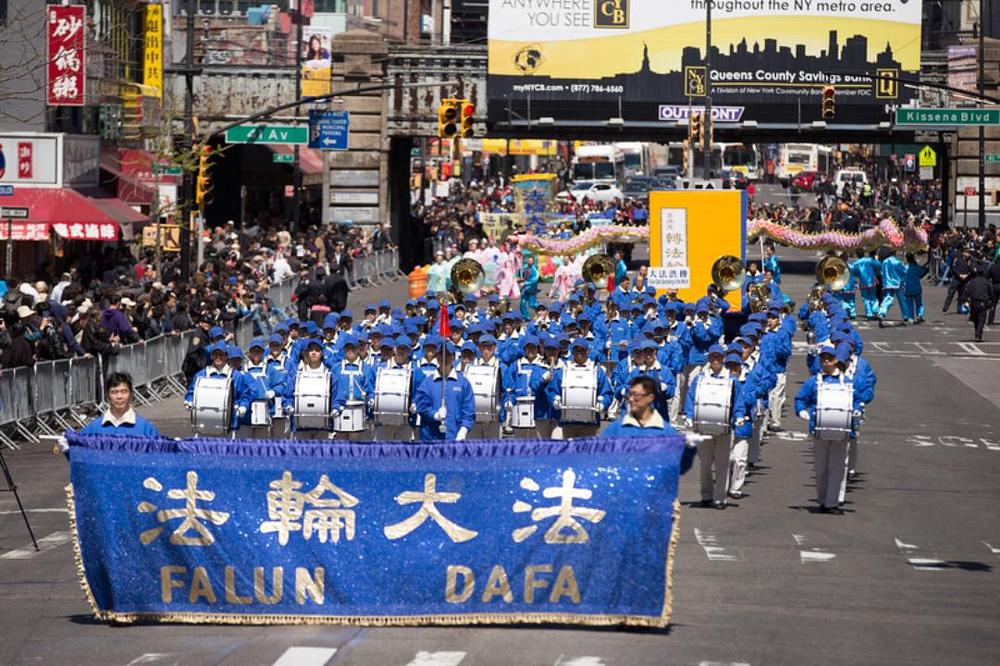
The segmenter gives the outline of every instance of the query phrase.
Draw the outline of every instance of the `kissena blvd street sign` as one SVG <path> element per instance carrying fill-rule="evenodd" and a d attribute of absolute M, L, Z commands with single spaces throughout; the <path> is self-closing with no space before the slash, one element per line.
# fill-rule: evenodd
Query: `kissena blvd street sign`
<path fill-rule="evenodd" d="M 1000 125 L 1000 107 L 978 109 L 970 108 L 957 109 L 939 108 L 901 108 L 896 111 L 896 125 L 963 125 L 967 126 L 990 125 Z"/>
<path fill-rule="evenodd" d="M 225 130 L 225 139 L 227 143 L 258 144 L 269 144 L 304 145 L 308 144 L 309 134 L 308 127 L 304 126 L 280 125 L 241 125 Z"/>

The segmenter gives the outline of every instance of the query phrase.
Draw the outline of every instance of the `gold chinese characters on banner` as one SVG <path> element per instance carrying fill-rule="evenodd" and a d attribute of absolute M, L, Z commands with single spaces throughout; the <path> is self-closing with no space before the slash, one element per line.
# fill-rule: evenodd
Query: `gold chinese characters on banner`
<path fill-rule="evenodd" d="M 157 88 L 159 98 L 162 98 L 163 82 L 163 37 L 162 4 L 150 4 L 145 6 L 144 43 L 143 84 Z"/>

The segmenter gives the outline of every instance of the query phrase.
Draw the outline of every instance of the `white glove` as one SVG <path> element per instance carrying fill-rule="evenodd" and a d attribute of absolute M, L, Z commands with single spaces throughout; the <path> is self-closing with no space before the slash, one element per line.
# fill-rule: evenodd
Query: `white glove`
<path fill-rule="evenodd" d="M 552 376 L 550 371 L 547 371 L 543 373 L 542 378 L 542 382 L 546 382 L 550 381 Z"/>
<path fill-rule="evenodd" d="M 437 411 L 434 415 L 435 420 L 442 422 L 446 419 L 447 415 L 447 410 L 444 406 Z"/>
<path fill-rule="evenodd" d="M 690 429 L 693 427 L 693 423 L 691 419 L 690 419 L 686 417 L 684 419 L 685 428 Z"/>
<path fill-rule="evenodd" d="M 461 427 L 457 432 L 456 437 L 456 441 L 464 441 L 468 433 L 467 428 Z"/>
<path fill-rule="evenodd" d="M 412 414 L 416 414 L 417 410 L 416 405 L 411 403 L 409 407 L 409 413 Z"/>
<path fill-rule="evenodd" d="M 666 392 L 668 388 L 667 384 L 665 382 L 661 382 L 660 385 L 660 387 L 661 391 Z"/>
<path fill-rule="evenodd" d="M 860 410 L 854 410 L 853 412 L 853 416 L 858 419 L 862 418 L 864 414 L 862 410 L 858 409 Z"/>
<path fill-rule="evenodd" d="M 809 419 L 809 413 L 807 410 L 803 410 L 798 413 L 798 416 L 800 419 L 808 421 Z"/>
<path fill-rule="evenodd" d="M 69 450 L 69 446 L 68 441 L 65 436 L 59 436 L 57 439 L 56 447 L 59 453 L 66 454 Z"/>
<path fill-rule="evenodd" d="M 735 423 L 737 426 L 741 426 L 747 423 L 748 419 L 745 417 L 739 417 L 741 418 L 737 419 Z"/>
<path fill-rule="evenodd" d="M 184 401 L 184 405 L 186 409 L 191 410 L 189 409 L 193 409 L 194 406 L 192 402 L 188 401 Z"/>
<path fill-rule="evenodd" d="M 284 411 L 286 415 L 292 415 L 294 412 L 294 406 L 291 404 L 284 406 Z"/>
<path fill-rule="evenodd" d="M 237 409 L 237 414 L 240 418 L 241 417 L 245 416 L 247 412 L 247 408 L 244 406 L 239 406 Z"/>
<path fill-rule="evenodd" d="M 333 418 L 337 418 L 341 412 L 341 410 L 335 408 L 331 410 L 330 415 Z"/>
<path fill-rule="evenodd" d="M 268 400 L 272 400 L 275 396 L 275 392 L 273 390 L 270 390 L 266 391 L 266 397 Z"/>
<path fill-rule="evenodd" d="M 557 410 L 561 409 L 561 400 L 558 396 L 553 399 L 553 408 Z"/>

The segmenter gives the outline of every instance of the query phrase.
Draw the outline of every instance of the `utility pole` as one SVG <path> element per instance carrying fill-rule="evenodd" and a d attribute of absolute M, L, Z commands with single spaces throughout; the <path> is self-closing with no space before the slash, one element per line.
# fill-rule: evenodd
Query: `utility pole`
<path fill-rule="evenodd" d="M 705 101 L 703 121 L 704 133 L 704 139 L 702 147 L 704 151 L 704 177 L 707 181 L 711 176 L 712 151 L 711 144 L 713 131 L 712 110 L 711 65 L 712 36 L 711 31 L 711 12 L 713 0 L 705 0 L 706 10 L 706 39 L 705 68 Z"/>
<path fill-rule="evenodd" d="M 293 185 L 294 189 L 292 201 L 292 213 L 291 230 L 293 234 L 299 232 L 300 222 L 300 210 L 301 206 L 300 195 L 302 180 L 302 174 L 300 162 L 300 144 L 295 144 L 293 150 Z M 301 10 L 301 0 L 296 3 L 296 10 L 294 15 L 297 25 L 296 64 L 295 75 L 295 99 L 299 100 L 301 96 L 302 44 L 303 40 L 303 18 Z M 295 115 L 298 119 L 301 114 L 301 107 L 295 106 Z"/>
<path fill-rule="evenodd" d="M 186 42 L 185 59 L 183 71 L 185 80 L 184 121 L 184 132 L 181 143 L 181 150 L 187 164 L 192 157 L 192 152 L 194 129 L 193 100 L 193 78 L 198 71 L 194 67 L 194 41 L 196 4 L 194 0 L 186 0 Z M 182 282 L 187 282 L 191 274 L 191 253 L 190 220 L 195 194 L 193 171 L 186 165 L 183 173 L 180 215 L 180 243 L 181 247 L 180 268 Z"/>
<path fill-rule="evenodd" d="M 981 231 L 986 229 L 985 192 L 985 128 L 982 124 L 978 126 L 978 226 Z M 980 0 L 979 7 L 978 36 L 978 91 L 980 95 L 984 95 L 985 61 L 985 42 L 984 37 L 985 29 L 984 20 L 985 0 Z"/>

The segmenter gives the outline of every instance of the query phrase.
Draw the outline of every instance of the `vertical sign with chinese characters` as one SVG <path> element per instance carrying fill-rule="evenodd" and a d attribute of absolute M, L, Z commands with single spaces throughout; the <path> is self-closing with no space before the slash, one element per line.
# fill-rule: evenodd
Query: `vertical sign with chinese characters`
<path fill-rule="evenodd" d="M 542 622 L 599 625 L 665 626 L 670 616 L 671 543 L 677 540 L 677 488 L 685 445 L 682 437 L 581 439 L 568 442 L 468 441 L 427 446 L 405 442 L 373 442 L 360 445 L 289 441 L 197 440 L 91 437 L 69 433 L 73 522 L 85 592 L 98 618 L 122 623 L 146 619 L 172 622 L 400 624 Z"/>
<path fill-rule="evenodd" d="M 81 5 L 48 5 L 46 9 L 47 41 L 47 104 L 51 106 L 82 106 L 85 102 L 85 7 Z"/>
<path fill-rule="evenodd" d="M 660 266 L 649 268 L 648 280 L 650 285 L 660 289 L 686 289 L 690 287 L 690 269 L 687 250 L 688 237 L 687 230 L 687 210 L 683 208 L 660 208 Z"/>
<path fill-rule="evenodd" d="M 145 6 L 143 84 L 156 87 L 162 96 L 163 78 L 163 67 L 162 62 L 163 58 L 162 47 L 163 24 L 162 19 L 162 4 L 150 4 Z"/>
<path fill-rule="evenodd" d="M 17 161 L 18 167 L 17 178 L 24 179 L 32 179 L 34 171 L 33 146 L 32 142 L 25 141 L 17 143 Z"/>

